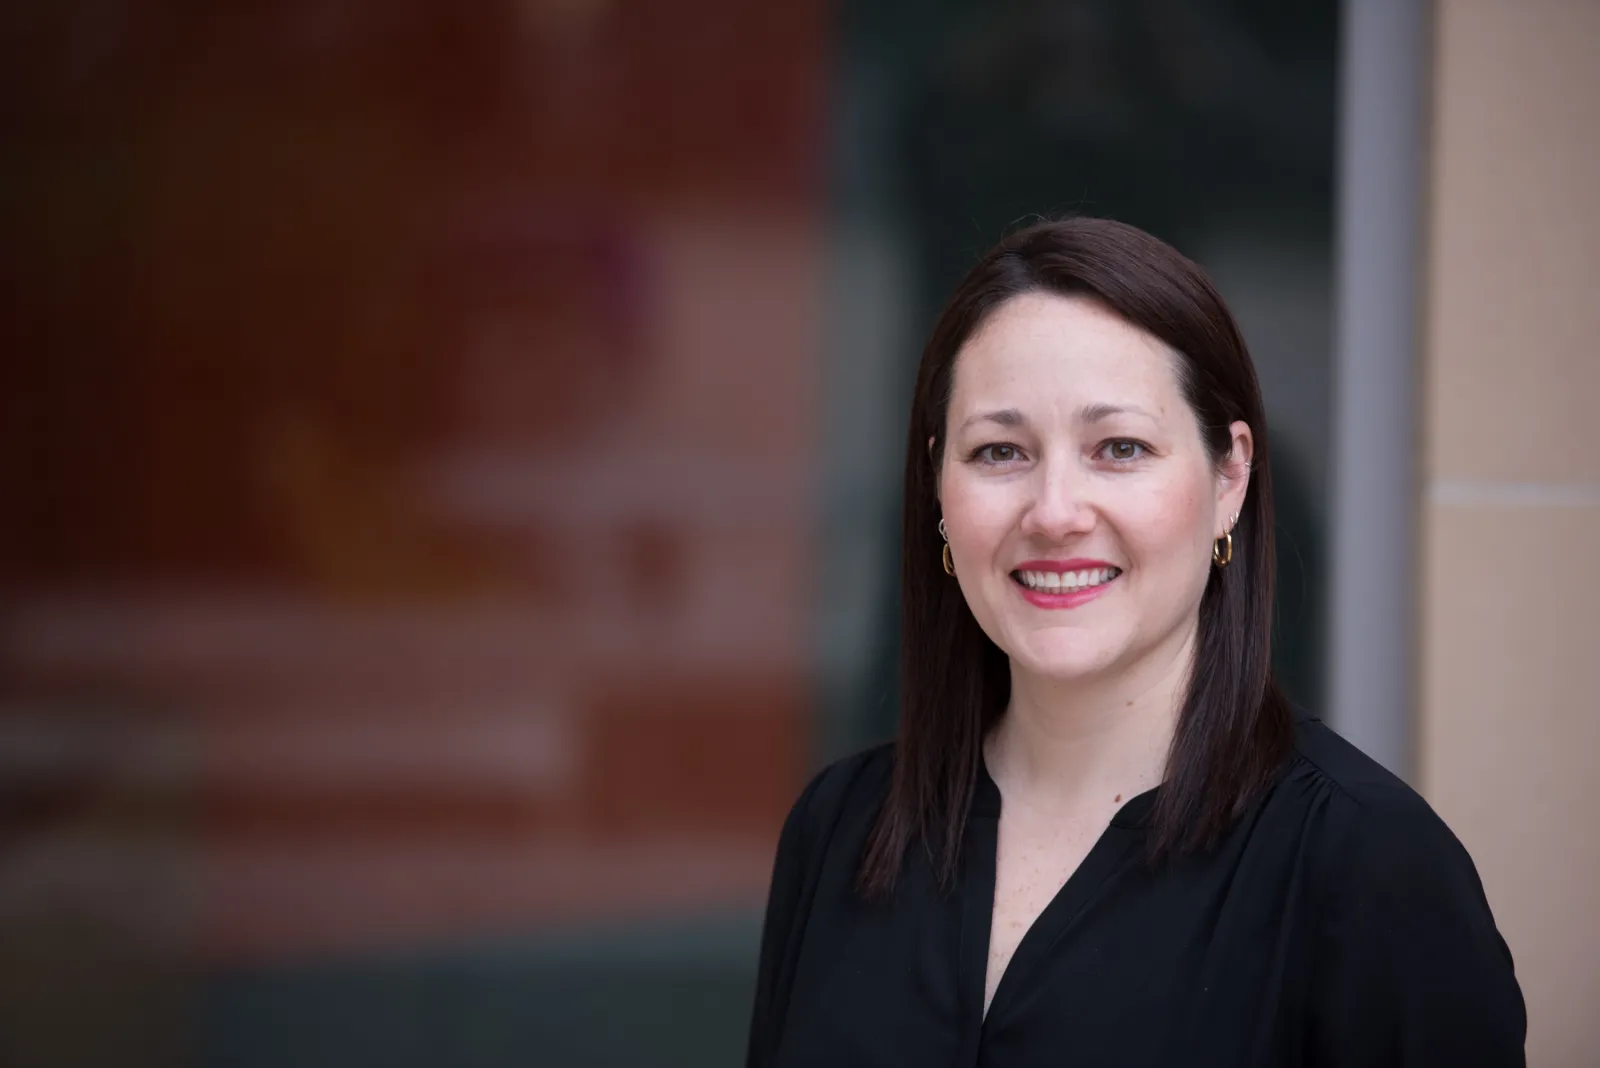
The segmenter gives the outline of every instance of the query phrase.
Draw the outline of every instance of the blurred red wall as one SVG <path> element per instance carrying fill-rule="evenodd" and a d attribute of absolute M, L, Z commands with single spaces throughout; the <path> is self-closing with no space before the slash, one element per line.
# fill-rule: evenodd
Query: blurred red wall
<path fill-rule="evenodd" d="M 0 733 L 6 833 L 43 908 L 67 895 L 124 923 L 156 925 L 218 960 L 296 955 L 760 901 L 776 828 L 798 785 L 809 747 L 808 640 L 824 184 L 825 9 L 808 4 L 547 2 L 211 4 L 74 1 L 6 15 L 4 141 L 15 174 L 3 199 L 4 420 Z M 131 849 L 160 853 L 147 896 L 106 875 Z M 86 842 L 66 867 L 45 843 Z"/>

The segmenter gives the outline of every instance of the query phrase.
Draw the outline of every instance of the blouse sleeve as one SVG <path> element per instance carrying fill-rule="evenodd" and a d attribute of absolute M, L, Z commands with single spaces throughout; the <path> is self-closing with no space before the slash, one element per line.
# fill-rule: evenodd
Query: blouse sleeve
<path fill-rule="evenodd" d="M 790 978 L 790 943 L 797 916 L 801 909 L 807 865 L 807 835 L 808 811 L 821 774 L 803 790 L 787 817 L 779 837 L 761 938 L 756 988 L 746 1062 L 747 1068 L 758 1068 L 767 1064 L 775 1050 Z"/>
<path fill-rule="evenodd" d="M 1331 894 L 1320 935 L 1310 1008 L 1310 1063 L 1328 1068 L 1419 1068 L 1438 1065 L 1495 1067 L 1524 1065 L 1525 1009 L 1508 947 L 1497 930 L 1476 870 L 1464 848 L 1427 805 L 1414 797 L 1390 806 L 1359 808 L 1351 814 L 1344 847 L 1331 857 Z"/>

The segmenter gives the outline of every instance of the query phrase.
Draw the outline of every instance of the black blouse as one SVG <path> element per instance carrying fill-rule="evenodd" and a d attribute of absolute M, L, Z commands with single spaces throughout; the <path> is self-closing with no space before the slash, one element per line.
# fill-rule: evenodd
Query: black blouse
<path fill-rule="evenodd" d="M 1499 1066 L 1524 1064 L 1525 1012 L 1508 949 L 1495 926 L 1474 866 L 1459 841 L 1416 793 L 1316 720 L 1298 722 L 1294 753 L 1271 789 L 1212 851 L 1152 870 L 1140 849 L 1155 790 L 1129 800 L 1019 944 L 984 1016 L 983 1002 L 994 889 L 1000 790 L 981 769 L 954 888 L 940 894 L 924 850 L 911 849 L 892 904 L 866 904 L 851 889 L 866 838 L 889 787 L 893 748 L 876 748 L 827 767 L 805 789 L 782 830 L 766 916 L 748 1061 L 749 1068 L 817 1066 L 1194 1066 Z"/>

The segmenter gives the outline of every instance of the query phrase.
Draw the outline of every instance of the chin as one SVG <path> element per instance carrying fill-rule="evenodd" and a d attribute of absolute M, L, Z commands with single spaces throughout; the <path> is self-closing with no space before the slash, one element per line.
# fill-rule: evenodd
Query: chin
<path fill-rule="evenodd" d="M 1080 632 L 1071 643 L 1057 641 L 1031 642 L 1010 655 L 1015 667 L 1035 676 L 1061 682 L 1077 681 L 1102 675 L 1117 664 L 1117 651 L 1098 644 L 1089 645 L 1082 640 L 1084 636 Z"/>

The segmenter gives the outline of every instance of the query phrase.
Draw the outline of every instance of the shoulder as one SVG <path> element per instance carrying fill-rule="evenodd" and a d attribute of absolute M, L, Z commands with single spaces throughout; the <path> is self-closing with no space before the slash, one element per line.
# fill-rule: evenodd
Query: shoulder
<path fill-rule="evenodd" d="M 1454 833 L 1418 792 L 1317 719 L 1305 719 L 1296 724 L 1295 750 L 1288 778 L 1301 780 L 1301 793 L 1318 798 L 1315 817 L 1308 813 L 1307 827 L 1318 832 L 1310 847 L 1321 863 L 1328 883 L 1359 898 L 1451 892 L 1477 904 L 1483 902 L 1481 882 L 1468 853 Z"/>
<path fill-rule="evenodd" d="M 814 774 L 792 806 L 783 831 L 784 844 L 810 852 L 824 846 L 842 820 L 858 821 L 874 817 L 888 793 L 894 761 L 894 743 L 884 743 L 831 762 Z"/>
<path fill-rule="evenodd" d="M 1328 1064 L 1521 1064 L 1526 1015 L 1509 948 L 1499 933 L 1474 864 L 1458 839 L 1419 794 L 1324 725 L 1311 720 L 1297 724 L 1295 754 L 1282 785 L 1298 784 L 1292 795 L 1315 800 L 1292 814 L 1307 830 L 1305 846 L 1318 905 L 1313 914 L 1314 963 L 1308 1033 Z"/>
<path fill-rule="evenodd" d="M 1326 789 L 1338 824 L 1361 828 L 1398 827 L 1407 833 L 1427 835 L 1440 834 L 1454 837 L 1422 796 L 1416 790 L 1318 719 L 1310 718 L 1296 722 L 1294 752 L 1291 767 Z"/>
<path fill-rule="evenodd" d="M 1416 816 L 1431 812 L 1426 802 L 1413 788 L 1317 718 L 1296 721 L 1291 775 L 1298 771 L 1325 786 L 1341 807 L 1361 816 Z"/>

